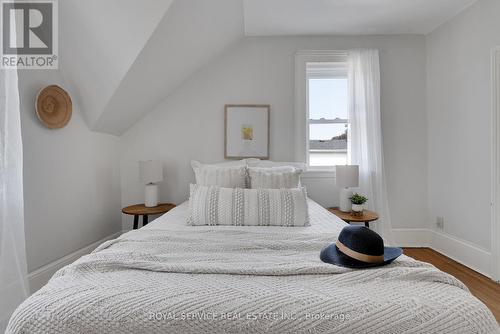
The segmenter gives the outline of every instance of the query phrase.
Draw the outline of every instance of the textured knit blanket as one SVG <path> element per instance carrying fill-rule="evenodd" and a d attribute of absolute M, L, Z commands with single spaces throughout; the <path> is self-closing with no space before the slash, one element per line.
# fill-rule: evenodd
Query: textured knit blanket
<path fill-rule="evenodd" d="M 429 265 L 403 256 L 388 266 L 363 270 L 353 270 L 323 263 L 318 259 L 321 248 L 336 240 L 331 234 L 261 233 L 234 230 L 180 231 L 138 230 L 103 244 L 91 254 L 58 271 L 46 286 L 26 300 L 15 312 L 10 321 L 7 333 L 79 333 L 307 333 L 499 333 L 498 325 L 491 313 L 479 300 L 472 296 L 461 282 Z"/>

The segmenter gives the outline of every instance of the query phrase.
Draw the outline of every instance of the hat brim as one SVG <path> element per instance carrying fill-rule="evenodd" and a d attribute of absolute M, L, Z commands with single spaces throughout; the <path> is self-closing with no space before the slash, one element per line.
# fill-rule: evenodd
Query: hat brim
<path fill-rule="evenodd" d="M 323 249 L 320 254 L 320 258 L 323 262 L 333 264 L 344 267 L 359 269 L 364 268 L 377 267 L 389 264 L 403 253 L 403 249 L 396 247 L 384 247 L 384 261 L 380 263 L 369 263 L 360 261 L 350 257 L 341 252 L 336 246 L 335 244 L 331 244 Z"/>

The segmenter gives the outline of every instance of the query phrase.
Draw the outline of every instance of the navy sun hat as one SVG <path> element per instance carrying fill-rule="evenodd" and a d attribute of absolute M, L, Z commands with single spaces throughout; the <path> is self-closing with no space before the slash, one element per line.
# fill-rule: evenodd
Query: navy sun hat
<path fill-rule="evenodd" d="M 337 242 L 326 247 L 320 252 L 320 258 L 323 262 L 333 264 L 344 267 L 353 268 L 364 268 L 381 266 L 389 264 L 403 253 L 402 249 L 397 247 L 384 247 L 383 239 L 375 232 L 364 226 L 358 225 L 348 225 L 341 230 Z"/>

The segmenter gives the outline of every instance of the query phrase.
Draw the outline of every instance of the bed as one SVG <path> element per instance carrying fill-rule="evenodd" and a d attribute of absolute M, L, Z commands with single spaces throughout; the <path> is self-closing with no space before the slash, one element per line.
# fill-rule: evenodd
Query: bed
<path fill-rule="evenodd" d="M 325 245 L 334 242 L 345 223 L 313 201 L 308 200 L 311 227 L 214 226 L 187 226 L 188 205 L 184 203 L 139 230 L 131 231 L 98 247 L 94 252 L 59 270 L 45 286 L 20 305 L 10 320 L 7 333 L 65 333 L 371 333 L 500 333 L 498 325 L 488 308 L 474 297 L 460 281 L 430 265 L 403 255 L 388 266 L 364 270 L 354 270 L 323 263 L 319 260 L 319 252 Z"/>

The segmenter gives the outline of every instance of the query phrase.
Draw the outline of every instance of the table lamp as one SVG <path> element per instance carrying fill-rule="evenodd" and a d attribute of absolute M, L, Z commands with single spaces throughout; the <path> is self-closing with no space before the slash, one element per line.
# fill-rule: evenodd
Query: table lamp
<path fill-rule="evenodd" d="M 159 161 L 148 160 L 150 161 L 139 161 L 139 171 L 141 183 L 142 182 L 146 184 L 145 189 L 145 207 L 154 207 L 158 205 L 158 187 L 156 183 L 163 181 L 163 172 L 162 163 Z"/>
<path fill-rule="evenodd" d="M 359 186 L 359 165 L 336 165 L 336 184 L 340 189 L 340 202 L 339 209 L 343 212 L 350 212 L 352 207 L 350 197 L 352 197 L 353 193 L 349 188 Z"/>

